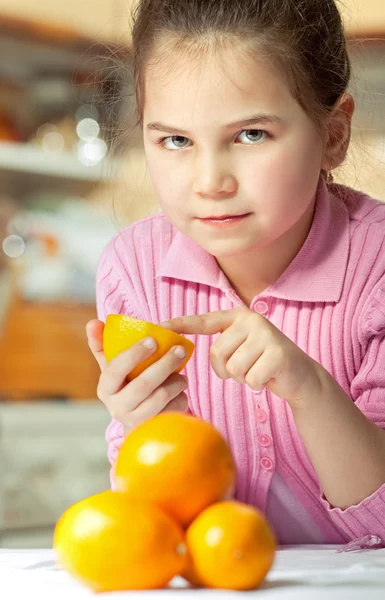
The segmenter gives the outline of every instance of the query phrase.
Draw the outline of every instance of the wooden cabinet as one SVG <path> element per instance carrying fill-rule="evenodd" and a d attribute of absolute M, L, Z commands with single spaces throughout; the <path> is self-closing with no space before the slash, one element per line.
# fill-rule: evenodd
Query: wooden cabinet
<path fill-rule="evenodd" d="M 96 389 L 99 376 L 99 367 L 88 346 L 85 329 L 86 321 L 96 317 L 96 306 L 71 303 L 57 303 L 29 302 L 15 296 L 10 303 L 4 325 L 4 329 L 0 338 L 0 400 L 27 400 L 52 398 L 96 400 Z"/>

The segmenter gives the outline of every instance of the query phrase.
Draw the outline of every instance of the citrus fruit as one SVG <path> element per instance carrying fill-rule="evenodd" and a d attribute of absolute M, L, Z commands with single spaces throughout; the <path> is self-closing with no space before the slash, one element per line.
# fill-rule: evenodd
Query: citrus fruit
<path fill-rule="evenodd" d="M 150 589 L 165 587 L 171 579 L 183 569 L 187 560 L 184 533 L 180 526 L 157 507 L 141 502 L 134 502 L 124 494 L 118 492 L 106 491 L 85 499 L 70 507 L 62 516 L 56 526 L 54 536 L 54 547 L 58 561 L 65 570 L 95 592 Z"/>
<path fill-rule="evenodd" d="M 194 343 L 183 336 L 159 325 L 131 317 L 118 314 L 109 314 L 106 319 L 103 334 L 103 348 L 107 361 L 109 361 L 122 352 L 147 337 L 151 337 L 155 339 L 157 343 L 157 348 L 153 354 L 133 369 L 126 378 L 130 380 L 134 379 L 148 367 L 162 357 L 174 346 L 179 345 L 185 348 L 187 355 L 185 359 L 174 373 L 180 372 L 191 357 L 194 349 Z"/>
<path fill-rule="evenodd" d="M 186 537 L 190 563 L 187 564 L 183 575 L 195 584 L 199 583 L 205 587 L 239 590 L 251 590 L 261 585 L 273 563 L 277 544 L 273 531 L 263 514 L 252 506 L 236 501 L 229 501 L 213 504 L 201 513 L 194 521 L 187 530 Z"/>
<path fill-rule="evenodd" d="M 185 527 L 207 506 L 228 496 L 233 489 L 235 478 L 235 467 L 231 451 L 223 437 L 212 425 L 192 416 L 176 412 L 160 413 L 139 425 L 128 434 L 121 448 L 117 459 L 115 472 L 117 489 L 128 493 L 133 497 L 140 498 L 154 503 L 167 512 Z"/>

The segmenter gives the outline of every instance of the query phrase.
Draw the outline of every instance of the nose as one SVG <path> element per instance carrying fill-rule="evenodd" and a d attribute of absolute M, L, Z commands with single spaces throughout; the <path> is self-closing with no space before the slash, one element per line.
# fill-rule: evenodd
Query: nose
<path fill-rule="evenodd" d="M 209 157 L 207 156 L 196 162 L 195 169 L 195 175 L 193 185 L 193 192 L 204 198 L 215 198 L 221 199 L 231 197 L 236 194 L 238 185 L 235 177 L 232 172 L 228 161 L 214 156 Z"/>

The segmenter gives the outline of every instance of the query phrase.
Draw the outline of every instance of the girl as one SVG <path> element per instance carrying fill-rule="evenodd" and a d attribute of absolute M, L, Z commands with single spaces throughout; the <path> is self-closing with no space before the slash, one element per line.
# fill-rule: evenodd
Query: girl
<path fill-rule="evenodd" d="M 87 324 L 89 344 L 102 370 L 97 392 L 113 418 L 107 432 L 110 460 L 113 466 L 126 431 L 163 410 L 186 410 L 213 423 L 229 441 L 238 465 L 237 498 L 263 510 L 281 543 L 344 543 L 369 535 L 385 536 L 385 205 L 357 191 L 332 183 L 331 171 L 342 163 L 348 149 L 354 102 L 348 90 L 350 68 L 340 16 L 333 0 L 160 0 L 141 0 L 134 19 L 133 42 L 136 97 L 150 177 L 163 212 L 123 229 L 104 250 L 97 274 L 98 319 Z M 152 338 L 123 353 L 107 365 L 102 350 L 103 323 L 108 313 L 122 313 L 165 325 L 191 337 L 197 347 L 182 376 L 171 374 L 184 357 L 182 348 L 176 348 L 132 382 L 124 386 L 125 375 L 155 350 Z"/>

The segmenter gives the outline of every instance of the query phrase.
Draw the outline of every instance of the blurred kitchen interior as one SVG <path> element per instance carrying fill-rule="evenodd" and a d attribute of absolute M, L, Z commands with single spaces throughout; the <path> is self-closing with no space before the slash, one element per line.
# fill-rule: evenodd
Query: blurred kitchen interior
<path fill-rule="evenodd" d="M 95 317 L 95 273 L 100 251 L 119 228 L 157 209 L 146 172 L 139 131 L 133 131 L 132 86 L 130 77 L 129 0 L 68 0 L 63 4 L 45 0 L 0 0 L 0 433 L 0 548 L 50 547 L 54 524 L 65 509 L 79 499 L 107 488 L 109 483 L 104 432 L 109 416 L 95 395 L 99 370 L 87 346 L 84 328 L 86 321 Z M 352 86 L 357 102 L 352 149 L 347 162 L 338 174 L 338 180 L 385 200 L 385 0 L 344 0 L 344 11 L 354 72 Z M 118 129 L 128 133 L 123 141 L 117 137 Z"/>

